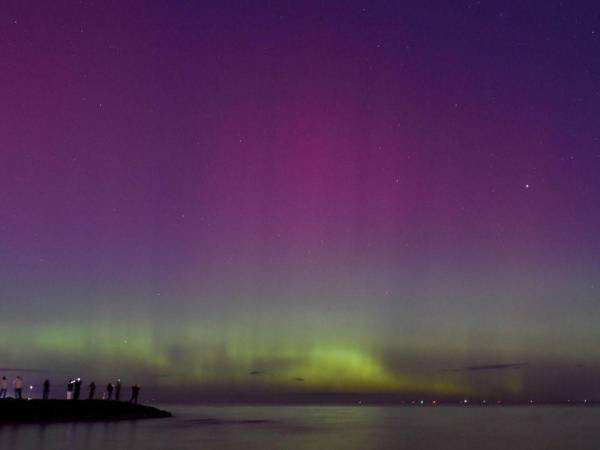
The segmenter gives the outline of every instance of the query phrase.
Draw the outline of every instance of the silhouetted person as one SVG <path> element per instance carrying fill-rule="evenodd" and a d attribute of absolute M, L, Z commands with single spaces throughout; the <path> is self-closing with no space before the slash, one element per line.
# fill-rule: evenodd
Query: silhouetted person
<path fill-rule="evenodd" d="M 78 378 L 74 381 L 73 398 L 74 400 L 78 400 L 80 396 L 81 385 L 81 381 L 80 378 Z"/>
<path fill-rule="evenodd" d="M 7 391 L 8 387 L 8 381 L 6 377 L 7 376 L 2 376 L 1 380 L 0 381 L 0 399 L 2 399 L 6 398 Z"/>
<path fill-rule="evenodd" d="M 48 400 L 49 396 L 50 387 L 50 383 L 48 379 L 46 379 L 43 384 L 43 394 L 42 399 L 44 400 Z"/>
<path fill-rule="evenodd" d="M 88 398 L 89 400 L 93 400 L 95 393 L 96 386 L 94 381 L 92 381 L 89 386 L 89 394 Z"/>
<path fill-rule="evenodd" d="M 109 383 L 106 388 L 107 398 L 109 400 L 113 399 L 112 398 L 113 390 L 113 385 L 110 383 Z"/>
<path fill-rule="evenodd" d="M 116 383 L 115 390 L 115 400 L 118 401 L 120 400 L 121 384 L 121 382 L 119 378 Z"/>
<path fill-rule="evenodd" d="M 140 388 L 137 384 L 134 384 L 131 389 L 132 393 L 131 397 L 130 402 L 131 403 L 137 404 Z"/>
<path fill-rule="evenodd" d="M 23 381 L 21 377 L 17 376 L 13 382 L 13 384 L 15 399 L 22 399 L 22 387 Z"/>
<path fill-rule="evenodd" d="M 72 400 L 73 398 L 74 382 L 75 381 L 71 380 L 68 382 L 67 389 L 67 394 L 66 396 L 67 400 Z"/>

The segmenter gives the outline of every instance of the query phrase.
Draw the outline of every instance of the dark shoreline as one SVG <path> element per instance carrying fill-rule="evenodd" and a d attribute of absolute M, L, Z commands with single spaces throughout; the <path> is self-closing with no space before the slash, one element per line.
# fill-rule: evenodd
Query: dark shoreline
<path fill-rule="evenodd" d="M 600 406 L 600 400 L 596 398 L 536 398 L 535 396 L 527 398 L 506 396 L 473 397 L 469 396 L 446 396 L 434 397 L 430 395 L 414 393 L 405 394 L 387 393 L 346 393 L 324 392 L 297 393 L 275 392 L 234 392 L 196 392 L 189 394 L 186 399 L 177 398 L 177 392 L 169 393 L 170 404 L 176 405 L 253 406 L 266 405 L 273 406 L 292 406 L 296 405 L 317 406 L 385 406 L 429 407 L 449 406 L 474 407 L 478 406 L 489 407 L 518 406 L 526 407 L 533 406 L 595 407 Z"/>
<path fill-rule="evenodd" d="M 172 417 L 172 413 L 149 406 L 123 402 L 103 400 L 80 400 L 76 401 L 60 400 L 19 400 L 8 399 L 0 401 L 0 423 L 30 423 L 84 421 L 104 421 L 135 420 Z"/>

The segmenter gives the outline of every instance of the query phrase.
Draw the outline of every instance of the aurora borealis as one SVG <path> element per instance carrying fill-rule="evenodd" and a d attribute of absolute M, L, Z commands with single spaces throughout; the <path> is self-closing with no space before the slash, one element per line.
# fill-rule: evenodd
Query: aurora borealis
<path fill-rule="evenodd" d="M 600 178 L 600 8 L 593 2 L 391 2 L 173 2 L 84 2 L 13 1 L 0 4 L 0 367 L 30 369 L 24 375 L 35 382 L 46 374 L 58 382 L 73 373 L 99 382 L 116 376 L 160 391 L 329 392 L 418 393 L 429 396 L 497 396 L 521 398 L 600 398 Z"/>

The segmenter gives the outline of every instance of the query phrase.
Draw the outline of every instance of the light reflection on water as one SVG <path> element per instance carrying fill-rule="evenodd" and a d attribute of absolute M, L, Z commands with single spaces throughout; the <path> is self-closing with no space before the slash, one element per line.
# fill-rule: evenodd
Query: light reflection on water
<path fill-rule="evenodd" d="M 29 450 L 72 450 L 91 449 L 139 450 L 258 449 L 278 448 L 294 450 L 333 449 L 462 449 L 494 450 L 547 449 L 598 449 L 600 444 L 600 408 L 568 407 L 520 407 L 476 408 L 445 407 L 433 408 L 384 407 L 247 406 L 240 407 L 175 406 L 168 408 L 177 416 L 171 419 L 93 423 L 71 423 L 36 425 L 0 425 L 0 449 Z"/>

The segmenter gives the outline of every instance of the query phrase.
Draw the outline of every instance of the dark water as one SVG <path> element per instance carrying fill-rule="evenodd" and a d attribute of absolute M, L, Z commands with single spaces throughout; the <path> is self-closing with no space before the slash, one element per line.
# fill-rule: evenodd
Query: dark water
<path fill-rule="evenodd" d="M 439 407 L 435 408 L 401 407 L 316 407 L 312 406 L 264 407 L 208 407 L 204 406 L 186 407 L 168 407 L 177 417 L 173 418 L 132 422 L 96 423 L 75 423 L 42 425 L 0 425 L 0 449 L 31 450 L 109 449 L 138 450 L 166 449 L 183 450 L 216 449 L 418 449 L 476 449 L 480 450 L 563 449 L 600 449 L 600 408 L 570 407 Z"/>

